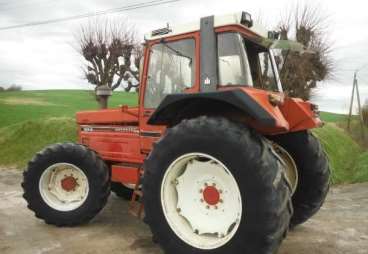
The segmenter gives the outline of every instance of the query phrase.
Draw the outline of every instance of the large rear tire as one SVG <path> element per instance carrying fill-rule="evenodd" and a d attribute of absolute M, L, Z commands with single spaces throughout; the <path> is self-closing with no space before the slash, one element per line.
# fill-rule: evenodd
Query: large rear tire
<path fill-rule="evenodd" d="M 308 131 L 302 131 L 300 132 L 290 133 L 277 136 L 270 138 L 284 148 L 293 158 L 298 169 L 299 180 L 297 188 L 292 199 L 294 210 L 294 214 L 291 220 L 291 226 L 294 227 L 305 222 L 319 211 L 324 202 L 328 192 L 330 183 L 330 171 L 328 159 L 320 143 L 316 137 Z"/>
<path fill-rule="evenodd" d="M 275 253 L 287 232 L 292 213 L 291 196 L 291 188 L 288 184 L 284 174 L 283 165 L 275 154 L 271 145 L 262 137 L 248 129 L 222 118 L 199 117 L 195 119 L 185 120 L 174 127 L 169 129 L 154 147 L 144 164 L 145 172 L 143 186 L 146 221 L 150 226 L 154 239 L 162 246 L 166 253 L 189 254 L 200 253 L 265 254 Z"/>
<path fill-rule="evenodd" d="M 95 152 L 81 145 L 69 143 L 51 145 L 35 155 L 35 157 L 28 163 L 28 167 L 23 174 L 24 177 L 22 185 L 24 192 L 23 196 L 28 204 L 28 208 L 34 212 L 36 217 L 43 219 L 46 223 L 58 226 L 73 226 L 85 223 L 91 220 L 106 204 L 110 191 L 110 186 L 109 171 L 106 165 L 98 156 Z"/>

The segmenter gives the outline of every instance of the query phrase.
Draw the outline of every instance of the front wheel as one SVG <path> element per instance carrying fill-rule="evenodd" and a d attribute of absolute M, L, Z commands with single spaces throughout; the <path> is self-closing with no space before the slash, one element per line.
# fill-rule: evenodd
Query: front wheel
<path fill-rule="evenodd" d="M 291 195 L 291 189 L 285 177 L 283 165 L 273 151 L 271 146 L 261 137 L 248 129 L 222 118 L 201 117 L 190 120 L 185 120 L 173 128 L 169 129 L 155 146 L 144 165 L 145 172 L 143 186 L 146 221 L 149 225 L 155 239 L 164 249 L 166 253 L 188 254 L 197 253 L 236 253 L 262 254 L 275 253 L 286 234 L 289 226 L 289 221 L 292 214 Z"/>
<path fill-rule="evenodd" d="M 85 223 L 92 219 L 106 204 L 110 191 L 110 187 L 109 170 L 103 161 L 99 158 L 95 152 L 81 145 L 70 143 L 51 145 L 40 152 L 29 162 L 27 170 L 23 173 L 24 177 L 22 185 L 24 192 L 23 196 L 28 204 L 28 208 L 32 210 L 38 218 L 43 219 L 46 223 L 61 226 L 73 226 Z"/>

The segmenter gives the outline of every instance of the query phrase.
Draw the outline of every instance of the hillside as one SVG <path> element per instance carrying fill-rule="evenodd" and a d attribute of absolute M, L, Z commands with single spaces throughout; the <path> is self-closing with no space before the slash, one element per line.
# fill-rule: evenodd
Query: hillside
<path fill-rule="evenodd" d="M 90 110 L 97 109 L 98 106 L 91 91 L 81 90 L 49 90 L 45 91 L 32 91 L 10 92 L 0 92 L 0 113 L 1 119 L 0 124 L 0 128 L 3 127 L 29 120 L 43 119 L 51 117 L 74 117 L 75 112 L 81 110 Z M 137 101 L 137 93 L 114 92 L 109 101 L 109 106 L 114 107 L 122 104 L 131 105 L 129 106 L 136 105 Z"/>
<path fill-rule="evenodd" d="M 340 128 L 334 123 L 327 123 L 323 128 L 315 129 L 313 132 L 320 140 L 329 158 L 331 169 L 333 173 L 332 179 L 333 183 L 352 183 L 368 181 L 368 153 L 363 153 L 363 148 L 356 143 L 344 130 Z"/>
<path fill-rule="evenodd" d="M 58 142 L 75 141 L 76 137 L 76 127 L 74 119 L 75 112 L 79 110 L 96 109 L 97 105 L 89 91 L 60 91 L 32 91 L 8 93 L 0 93 L 0 165 L 7 166 L 14 166 L 19 168 L 23 168 L 31 157 L 37 152 L 47 145 Z M 333 173 L 333 183 L 347 183 L 368 181 L 368 152 L 364 152 L 362 147 L 357 144 L 344 130 L 338 127 L 338 123 L 344 120 L 344 115 L 326 113 L 322 113 L 321 118 L 328 122 L 324 128 L 314 130 L 315 135 L 319 137 L 329 157 Z M 110 106 L 116 106 L 121 104 L 136 105 L 137 99 L 137 94 L 118 92 L 113 95 L 110 101 Z"/>

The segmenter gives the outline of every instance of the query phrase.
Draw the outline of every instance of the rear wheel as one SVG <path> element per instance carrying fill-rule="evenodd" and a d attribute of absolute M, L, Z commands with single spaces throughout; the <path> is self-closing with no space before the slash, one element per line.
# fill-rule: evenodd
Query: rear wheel
<path fill-rule="evenodd" d="M 109 170 L 103 161 L 92 151 L 81 145 L 70 143 L 52 145 L 40 152 L 29 162 L 27 170 L 24 173 L 24 179 L 22 185 L 24 192 L 23 196 L 28 204 L 28 208 L 32 210 L 38 218 L 43 219 L 46 223 L 61 226 L 72 226 L 82 224 L 90 220 L 103 208 L 107 201 L 110 191 Z"/>
<path fill-rule="evenodd" d="M 273 151 L 272 146 L 261 137 L 247 129 L 222 118 L 213 118 L 201 117 L 190 120 L 185 120 L 176 126 L 168 130 L 156 145 L 144 164 L 145 173 L 143 185 L 146 220 L 150 227 L 156 240 L 164 249 L 168 253 L 188 254 L 195 253 L 255 253 L 259 254 L 276 252 L 289 227 L 289 222 L 292 212 L 290 200 L 291 189 L 286 180 L 283 165 Z"/>
<path fill-rule="evenodd" d="M 306 221 L 319 211 L 325 200 L 329 189 L 330 179 L 330 172 L 328 160 L 318 139 L 309 132 L 305 131 L 300 132 L 290 133 L 272 137 L 272 139 L 285 149 L 291 155 L 295 162 L 298 169 L 298 185 L 292 200 L 294 208 L 294 214 L 291 220 L 291 225 L 292 227 L 305 222 Z"/>

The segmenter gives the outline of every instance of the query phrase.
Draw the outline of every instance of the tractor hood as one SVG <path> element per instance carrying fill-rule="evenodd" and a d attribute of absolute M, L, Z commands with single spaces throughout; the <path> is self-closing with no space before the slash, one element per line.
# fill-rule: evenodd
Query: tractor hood
<path fill-rule="evenodd" d="M 76 113 L 76 120 L 79 125 L 87 124 L 134 124 L 134 123 L 138 124 L 138 107 L 132 107 L 123 106 L 113 109 L 108 109 L 92 111 L 82 111 Z"/>

